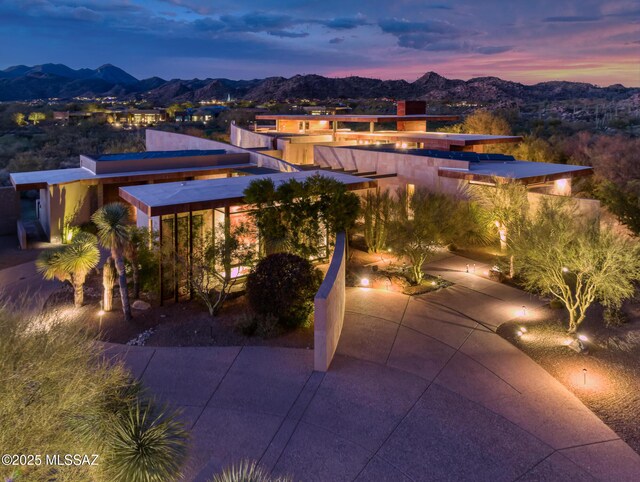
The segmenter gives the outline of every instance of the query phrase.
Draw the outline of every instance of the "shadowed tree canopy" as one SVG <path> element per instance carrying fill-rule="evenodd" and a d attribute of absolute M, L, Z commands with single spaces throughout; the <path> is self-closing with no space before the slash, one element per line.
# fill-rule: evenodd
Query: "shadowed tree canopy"
<path fill-rule="evenodd" d="M 333 235 L 338 232 L 351 229 L 358 217 L 360 205 L 358 195 L 348 191 L 344 184 L 326 176 L 315 175 L 302 181 L 290 180 L 276 186 L 271 179 L 266 178 L 253 180 L 245 191 L 244 196 L 247 203 L 255 205 L 256 209 L 251 212 L 263 243 L 263 255 L 286 250 L 306 258 L 321 255 L 321 249 L 326 243 L 326 233 Z"/>
<path fill-rule="evenodd" d="M 503 135 L 511 135 L 512 131 L 510 124 L 506 119 L 498 114 L 490 112 L 486 110 L 478 110 L 466 117 L 461 126 L 461 132 L 465 133 L 476 134 Z"/>

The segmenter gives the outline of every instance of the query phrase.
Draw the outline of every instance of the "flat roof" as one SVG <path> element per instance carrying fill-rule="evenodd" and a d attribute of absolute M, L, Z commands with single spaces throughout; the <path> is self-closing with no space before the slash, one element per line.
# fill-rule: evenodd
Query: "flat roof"
<path fill-rule="evenodd" d="M 469 164 L 469 169 L 442 167 L 438 169 L 439 176 L 474 181 L 491 181 L 494 177 L 532 182 L 543 182 L 570 177 L 588 175 L 592 173 L 592 167 L 547 163 L 517 160 L 503 162 L 495 161 L 485 161 Z"/>
<path fill-rule="evenodd" d="M 105 154 L 93 159 L 101 162 L 108 161 L 122 161 L 148 159 L 178 158 L 183 157 L 192 157 L 216 155 L 226 154 L 228 152 L 224 149 L 217 149 L 213 150 L 189 150 L 167 151 L 150 151 L 126 153 Z"/>
<path fill-rule="evenodd" d="M 41 189 L 53 185 L 64 184 L 81 181 L 126 179 L 133 177 L 145 177 L 149 179 L 160 178 L 172 175 L 184 173 L 190 175 L 205 174 L 214 171 L 222 170 L 241 171 L 257 167 L 253 164 L 248 163 L 244 164 L 236 164 L 198 167 L 132 171 L 115 173 L 96 174 L 84 167 L 52 170 L 11 173 L 10 179 L 15 189 L 20 190 Z"/>
<path fill-rule="evenodd" d="M 392 154 L 406 154 L 434 158 L 449 159 L 472 162 L 498 161 L 503 162 L 512 162 L 516 160 L 513 156 L 497 153 L 480 153 L 465 151 L 449 151 L 432 149 L 412 148 L 399 148 L 392 144 L 381 145 L 373 145 L 340 146 L 341 149 L 355 149 L 389 153 Z"/>
<path fill-rule="evenodd" d="M 319 170 L 292 172 L 227 178 L 221 179 L 197 180 L 123 187 L 119 187 L 120 197 L 144 212 L 149 216 L 154 216 L 166 214 L 244 204 L 244 192 L 251 182 L 257 179 L 270 178 L 278 185 L 292 179 L 302 181 L 315 175 L 320 175 L 332 178 L 345 184 L 351 189 L 363 189 L 376 185 L 375 180 L 342 173 Z"/>
<path fill-rule="evenodd" d="M 521 136 L 493 135 L 436 132 L 404 131 L 390 131 L 360 132 L 350 131 L 350 132 L 338 131 L 336 137 L 343 137 L 347 138 L 351 137 L 376 140 L 381 140 L 387 138 L 391 138 L 398 141 L 421 142 L 433 140 L 440 141 L 446 141 L 449 145 L 463 146 L 489 144 L 508 143 L 515 143 L 523 141 Z"/>
<path fill-rule="evenodd" d="M 411 115 L 383 114 L 322 114 L 318 115 L 300 114 L 261 114 L 255 116 L 255 120 L 301 120 L 305 121 L 316 120 L 322 120 L 344 122 L 372 122 L 377 123 L 381 122 L 404 121 L 457 121 L 461 117 L 457 115 L 442 115 L 420 114 Z"/>

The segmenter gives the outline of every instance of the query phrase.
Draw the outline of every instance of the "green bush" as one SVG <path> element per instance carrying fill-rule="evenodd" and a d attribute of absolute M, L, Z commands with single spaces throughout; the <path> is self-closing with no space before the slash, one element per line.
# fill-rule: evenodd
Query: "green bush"
<path fill-rule="evenodd" d="M 276 253 L 263 258 L 254 268 L 248 276 L 246 289 L 249 302 L 252 308 L 257 314 L 265 316 L 269 315 L 277 317 L 280 325 L 286 328 L 293 328 L 305 324 L 313 310 L 313 299 L 322 281 L 322 273 L 315 269 L 309 261 L 296 255 L 288 253 Z"/>

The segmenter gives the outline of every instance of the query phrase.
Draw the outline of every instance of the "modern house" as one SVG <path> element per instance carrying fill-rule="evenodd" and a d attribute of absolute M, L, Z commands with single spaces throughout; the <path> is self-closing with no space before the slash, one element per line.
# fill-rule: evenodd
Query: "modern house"
<path fill-rule="evenodd" d="M 271 154 L 293 164 L 315 164 L 315 146 L 347 146 L 392 144 L 400 148 L 416 148 L 452 151 L 463 151 L 484 152 L 485 146 L 506 143 L 518 143 L 523 139 L 519 136 L 501 136 L 466 134 L 457 134 L 428 131 L 429 124 L 450 122 L 459 120 L 459 116 L 426 114 L 426 103 L 422 101 L 398 101 L 396 114 L 365 115 L 361 114 L 305 114 L 299 115 L 283 114 L 263 114 L 255 116 L 256 122 L 253 130 L 242 129 L 235 125 L 231 127 L 231 143 L 241 147 L 269 150 Z"/>
<path fill-rule="evenodd" d="M 72 111 L 54 111 L 53 116 L 54 121 L 64 124 L 77 124 L 84 120 L 96 120 L 108 122 L 112 124 L 144 126 L 156 124 L 167 120 L 167 112 L 163 109 L 104 109 L 106 110 L 70 112 Z"/>
<path fill-rule="evenodd" d="M 231 142 L 235 145 L 260 151 L 306 169 L 324 169 L 352 173 L 362 173 L 376 176 L 380 187 L 393 189 L 409 186 L 421 186 L 438 192 L 457 192 L 461 184 L 472 183 L 490 184 L 514 179 L 526 185 L 532 193 L 559 195 L 570 195 L 572 178 L 591 174 L 591 167 L 531 162 L 492 152 L 493 146 L 520 142 L 523 138 L 516 136 L 451 133 L 427 131 L 431 122 L 447 122 L 458 120 L 458 116 L 425 114 L 427 104 L 423 101 L 398 101 L 395 115 L 326 114 L 322 115 L 284 115 L 274 114 L 256 115 L 256 124 L 253 130 L 231 125 Z M 363 124 L 368 125 L 368 130 L 357 130 Z M 270 121 L 270 125 L 259 124 L 258 121 Z M 390 124 L 395 125 L 396 129 L 389 129 Z"/>
<path fill-rule="evenodd" d="M 80 156 L 80 167 L 47 171 L 12 173 L 10 177 L 15 191 L 38 190 L 37 217 L 47 239 L 52 242 L 64 242 L 71 233 L 70 228 L 88 222 L 92 213 L 105 203 L 124 200 L 132 205 L 132 217 L 138 225 L 161 229 L 163 216 L 173 216 L 174 225 L 181 218 L 190 219 L 194 212 L 207 211 L 203 218 L 208 225 L 215 226 L 215 210 L 222 210 L 223 215 L 230 215 L 242 205 L 241 194 L 252 176 L 275 176 L 279 179 L 304 177 L 318 171 L 338 178 L 353 189 L 365 189 L 374 185 L 394 190 L 399 187 L 422 187 L 439 192 L 457 193 L 462 185 L 470 183 L 490 184 L 515 179 L 527 186 L 532 195 L 570 195 L 572 178 L 591 174 L 590 167 L 531 162 L 491 152 L 492 144 L 519 142 L 521 137 L 427 132 L 428 123 L 457 120 L 457 116 L 425 114 L 426 104 L 416 101 L 401 101 L 395 115 L 326 114 L 292 115 L 258 114 L 255 119 L 276 121 L 271 128 L 243 129 L 234 124 L 231 128 L 231 144 L 150 129 L 146 131 L 146 152 L 102 155 L 96 157 Z M 351 130 L 344 125 L 363 125 L 368 125 L 367 131 Z M 26 246 L 25 233 L 18 222 L 21 245 Z M 378 126 L 393 123 L 397 129 L 381 130 Z"/>

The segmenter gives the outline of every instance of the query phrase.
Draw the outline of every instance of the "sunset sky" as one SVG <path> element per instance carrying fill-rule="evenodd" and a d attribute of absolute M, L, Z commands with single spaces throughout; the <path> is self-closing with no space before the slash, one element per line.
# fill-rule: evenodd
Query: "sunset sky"
<path fill-rule="evenodd" d="M 222 77 L 242 79 L 314 73 L 330 76 L 360 75 L 370 77 L 414 80 L 430 70 L 450 78 L 493 76 L 526 83 L 554 80 L 584 81 L 602 85 L 621 83 L 627 86 L 640 86 L 640 3 L 636 0 L 595 1 L 589 0 L 459 0 L 434 2 L 411 0 L 0 0 L 0 69 L 19 64 L 63 63 L 73 68 L 96 67 L 107 62 L 117 65 L 137 77 L 189 78 Z"/>

